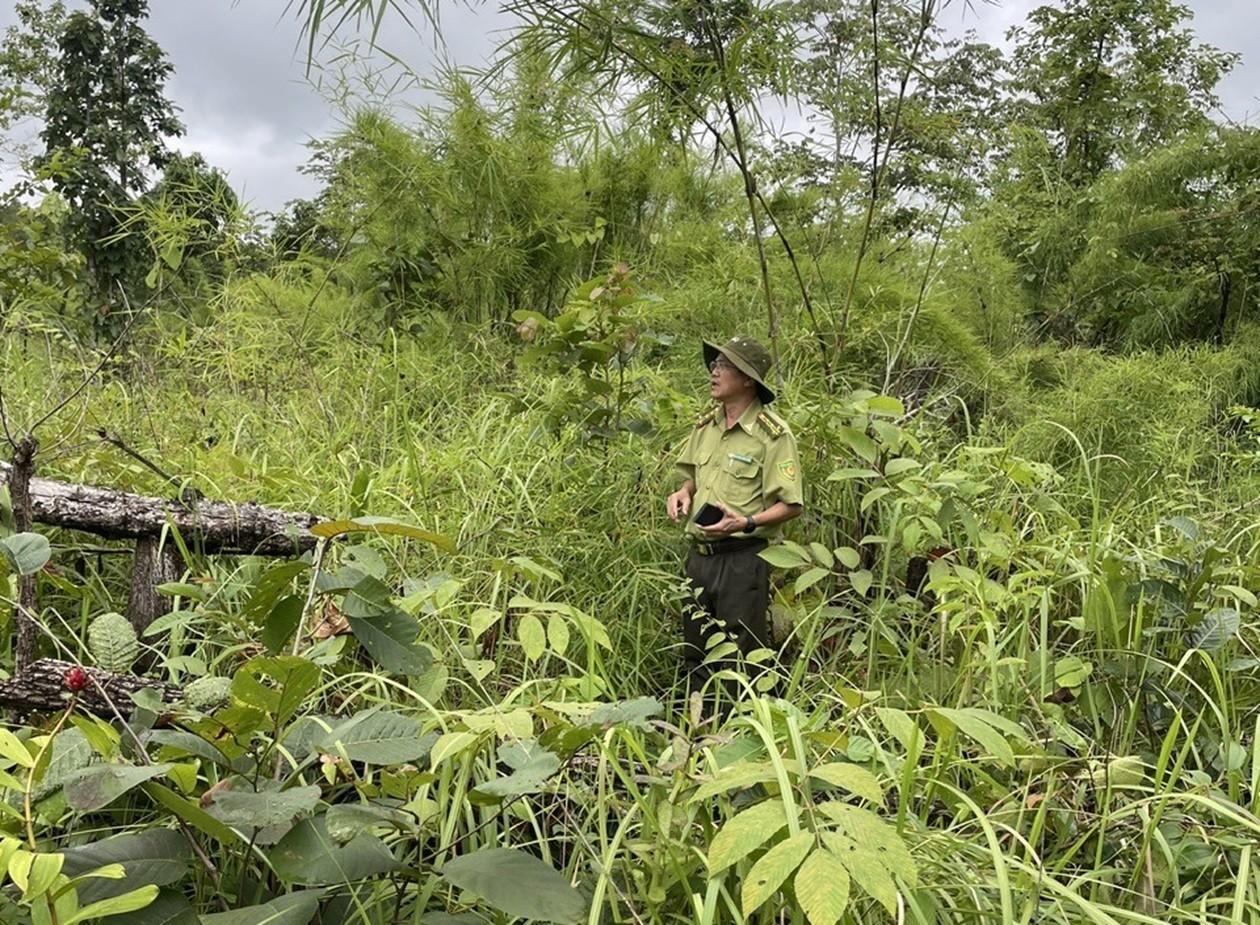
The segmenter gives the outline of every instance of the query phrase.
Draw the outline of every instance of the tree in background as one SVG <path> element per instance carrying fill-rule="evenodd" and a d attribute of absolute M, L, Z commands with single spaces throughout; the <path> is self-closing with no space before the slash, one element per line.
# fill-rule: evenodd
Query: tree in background
<path fill-rule="evenodd" d="M 67 19 L 67 12 L 62 0 L 46 3 L 41 0 L 18 0 L 13 7 L 17 24 L 9 27 L 0 43 L 0 132 L 10 133 L 21 123 L 41 117 L 45 113 L 47 93 L 54 80 L 57 66 L 56 49 Z M 20 155 L 24 152 L 24 144 L 10 141 Z"/>
<path fill-rule="evenodd" d="M 137 271 L 144 266 L 144 243 L 125 233 L 121 211 L 149 186 L 150 171 L 162 169 L 170 158 L 167 140 L 184 132 L 173 105 L 163 92 L 172 68 L 164 53 L 141 26 L 149 11 L 146 0 L 92 0 L 91 9 L 70 14 L 59 39 L 57 60 L 45 100 L 43 141 L 45 148 L 36 163 L 42 175 L 46 176 L 71 207 L 68 229 L 72 243 L 84 253 L 94 288 L 93 296 L 105 328 L 114 327 L 109 322 L 118 288 L 135 289 Z"/>
<path fill-rule="evenodd" d="M 1014 44 L 1018 120 L 1043 132 L 1062 165 L 1064 175 L 1076 185 L 1086 185 L 1125 159 L 1140 155 L 1208 125 L 1208 114 L 1218 103 L 1214 88 L 1240 57 L 1194 40 L 1193 31 L 1186 25 L 1193 15 L 1187 6 L 1168 0 L 1068 0 L 1061 6 L 1043 5 L 1029 13 L 1028 26 L 1013 28 L 1008 35 Z"/>

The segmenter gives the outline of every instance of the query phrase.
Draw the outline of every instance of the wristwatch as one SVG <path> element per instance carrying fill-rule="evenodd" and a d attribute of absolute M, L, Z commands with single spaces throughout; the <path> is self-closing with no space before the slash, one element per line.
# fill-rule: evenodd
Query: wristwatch
<path fill-rule="evenodd" d="M 747 517 L 744 532 L 747 533 L 751 533 L 755 531 L 757 527 L 757 525 L 752 516 Z"/>

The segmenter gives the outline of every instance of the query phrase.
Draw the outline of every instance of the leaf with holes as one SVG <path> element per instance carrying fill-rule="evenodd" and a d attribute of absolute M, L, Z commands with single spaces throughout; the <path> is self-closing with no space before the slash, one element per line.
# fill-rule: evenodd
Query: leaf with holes
<path fill-rule="evenodd" d="M 883 906 L 891 915 L 895 916 L 897 905 L 897 888 L 892 876 L 881 855 L 872 847 L 861 845 L 849 836 L 838 832 L 824 832 L 821 839 L 847 870 L 852 881 Z"/>
<path fill-rule="evenodd" d="M 833 801 L 818 805 L 818 810 L 835 824 L 836 829 L 864 849 L 874 853 L 880 860 L 881 865 L 891 873 L 897 875 L 910 886 L 918 885 L 917 867 L 907 847 L 895 828 L 870 811 L 853 805 Z M 844 854 L 836 853 L 845 861 Z"/>
<path fill-rule="evenodd" d="M 771 897 L 796 870 L 814 845 L 815 837 L 812 832 L 803 832 L 774 846 L 755 863 L 744 879 L 741 892 L 741 903 L 744 916 L 748 917 Z"/>

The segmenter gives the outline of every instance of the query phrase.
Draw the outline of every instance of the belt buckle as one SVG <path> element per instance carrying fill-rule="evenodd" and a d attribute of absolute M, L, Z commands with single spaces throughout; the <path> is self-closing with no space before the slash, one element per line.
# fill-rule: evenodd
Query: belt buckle
<path fill-rule="evenodd" d="M 699 554 L 707 557 L 714 554 L 714 544 L 711 542 L 701 541 L 696 544 L 696 549 Z"/>

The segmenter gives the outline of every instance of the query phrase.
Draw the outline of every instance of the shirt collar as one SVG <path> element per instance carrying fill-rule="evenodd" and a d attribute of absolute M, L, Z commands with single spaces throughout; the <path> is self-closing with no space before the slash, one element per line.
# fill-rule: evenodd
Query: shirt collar
<path fill-rule="evenodd" d="M 740 427 L 748 434 L 754 434 L 754 424 L 764 408 L 763 404 L 758 397 L 754 399 L 737 420 L 736 425 Z M 712 423 L 725 431 L 725 415 L 723 406 L 719 404 L 714 410 L 712 417 Z"/>

